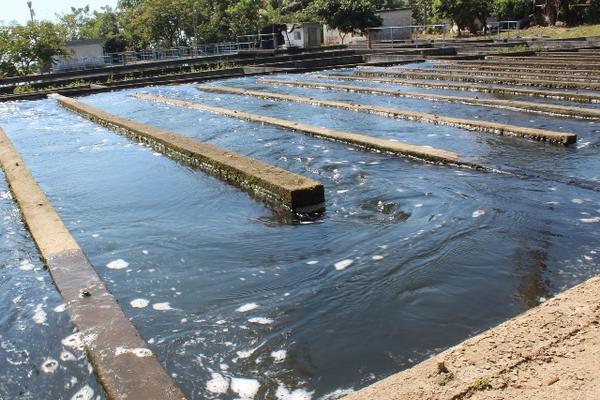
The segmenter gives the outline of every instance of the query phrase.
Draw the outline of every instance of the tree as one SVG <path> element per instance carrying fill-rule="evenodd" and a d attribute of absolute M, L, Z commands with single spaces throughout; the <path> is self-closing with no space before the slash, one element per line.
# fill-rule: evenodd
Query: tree
<path fill-rule="evenodd" d="M 482 27 L 486 28 L 488 18 L 492 10 L 490 2 L 483 0 L 435 0 L 433 4 L 433 13 L 440 18 L 446 18 L 451 20 L 457 26 L 459 35 L 462 30 L 467 29 L 472 33 L 476 33 L 478 29 L 477 20 L 479 21 Z"/>
<path fill-rule="evenodd" d="M 381 18 L 376 13 L 376 9 L 374 3 L 368 0 L 316 0 L 308 6 L 307 13 L 318 21 L 328 25 L 331 28 L 338 30 L 343 43 L 347 34 L 358 31 L 364 34 L 368 28 L 373 27 L 380 26 L 382 22 Z"/>
<path fill-rule="evenodd" d="M 529 0 L 495 0 L 493 3 L 493 14 L 497 16 L 501 20 L 527 20 L 533 3 Z"/>
<path fill-rule="evenodd" d="M 65 33 L 61 26 L 45 21 L 30 21 L 25 26 L 15 25 L 0 28 L 0 75 L 23 75 L 38 71 L 44 72 L 49 70 L 53 62 L 53 57 L 61 55 L 68 55 L 63 40 Z"/>

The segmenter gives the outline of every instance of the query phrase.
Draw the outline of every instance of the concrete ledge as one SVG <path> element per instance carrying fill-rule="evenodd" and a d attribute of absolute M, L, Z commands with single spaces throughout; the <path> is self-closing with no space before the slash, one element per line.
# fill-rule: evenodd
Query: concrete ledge
<path fill-rule="evenodd" d="M 565 292 L 520 316 L 472 338 L 419 364 L 412 368 L 383 380 L 343 398 L 347 400 L 365 400 L 478 399 L 596 399 L 600 390 L 600 371 L 598 364 L 600 353 L 600 278 L 596 277 Z"/>
<path fill-rule="evenodd" d="M 294 102 L 325 107 L 329 107 L 380 115 L 384 116 L 439 125 L 451 126 L 473 131 L 522 137 L 555 144 L 568 145 L 576 142 L 577 136 L 573 134 L 504 124 L 486 121 L 462 119 L 431 114 L 370 105 L 322 100 L 300 96 L 295 96 L 266 92 L 226 87 L 200 86 L 201 90 L 217 93 L 222 93 L 254 96 L 262 98 Z"/>
<path fill-rule="evenodd" d="M 93 121 L 123 133 L 141 142 L 147 143 L 160 152 L 170 157 L 208 172 L 229 183 L 247 190 L 269 204 L 277 207 L 281 206 L 296 213 L 312 213 L 324 210 L 324 187 L 318 182 L 245 156 L 175 133 L 166 131 L 137 122 L 119 117 L 63 96 L 57 95 L 53 97 L 63 106 Z"/>
<path fill-rule="evenodd" d="M 517 101 L 489 99 L 481 99 L 469 97 L 437 95 L 417 92 L 360 86 L 332 84 L 318 82 L 296 81 L 261 78 L 259 82 L 278 85 L 329 90 L 337 90 L 354 93 L 361 93 L 419 99 L 434 101 L 442 101 L 461 104 L 489 107 L 514 110 L 551 115 L 583 119 L 600 119 L 600 110 L 566 106 L 553 105 L 540 103 Z"/>
<path fill-rule="evenodd" d="M 110 399 L 137 399 L 141 400 L 184 399 L 185 397 L 161 366 L 101 280 L 74 239 L 70 234 L 46 197 L 37 184 L 5 133 L 0 128 L 0 161 L 12 193 L 21 210 L 22 216 L 51 274 L 57 288 L 63 297 L 72 320 L 80 333 L 79 342 L 85 345 L 89 359 L 94 366 L 97 377 Z M 137 356 L 131 353 L 123 353 L 120 349 L 141 349 L 144 356 Z"/>
<path fill-rule="evenodd" d="M 523 65 L 524 66 L 499 65 L 495 63 L 485 62 L 479 63 L 452 63 L 434 64 L 434 70 L 446 70 L 460 68 L 463 72 L 466 70 L 489 71 L 497 71 L 510 72 L 514 71 L 519 72 L 529 72 L 534 73 L 539 70 L 539 68 L 531 67 Z M 592 69 L 544 69 L 544 74 L 558 76 L 564 75 L 583 76 L 596 76 L 600 77 L 600 69 L 596 70 Z"/>
<path fill-rule="evenodd" d="M 549 80 L 535 79 L 537 80 L 526 79 L 494 77 L 481 77 L 474 74 L 449 74 L 433 72 L 401 72 L 399 71 L 391 72 L 359 70 L 354 72 L 355 75 L 361 77 L 387 77 L 407 79 L 422 79 L 451 81 L 501 84 L 531 86 L 566 89 L 586 89 L 595 90 L 600 89 L 600 83 L 576 82 L 564 82 L 553 80 Z"/>
<path fill-rule="evenodd" d="M 516 95 L 566 100 L 585 103 L 600 103 L 600 94 L 563 91 L 554 91 L 530 89 L 507 86 L 468 84 L 451 83 L 445 82 L 429 82 L 389 78 L 370 78 L 354 76 L 336 75 L 316 75 L 315 77 L 322 79 L 349 81 L 358 81 L 390 83 L 399 85 L 448 90 L 469 91 L 488 93 Z"/>
<path fill-rule="evenodd" d="M 437 74 L 450 74 L 458 76 L 461 76 L 466 73 L 474 77 L 499 77 L 511 79 L 513 77 L 516 79 L 524 79 L 536 81 L 539 80 L 553 80 L 559 82 L 577 82 L 597 84 L 600 83 L 600 77 L 592 75 L 587 75 L 583 76 L 571 74 L 567 75 L 561 75 L 544 72 L 535 72 L 531 70 L 525 71 L 504 71 L 494 70 L 490 71 L 483 69 L 476 69 L 468 71 L 458 66 L 446 67 L 441 70 L 437 68 L 432 69 L 431 71 Z M 411 70 L 409 71 L 413 72 L 416 70 Z"/>
<path fill-rule="evenodd" d="M 456 63 L 462 64 L 481 63 L 486 63 L 490 65 L 505 66 L 525 66 L 531 68 L 559 70 L 569 69 L 572 70 L 591 69 L 595 70 L 600 69 L 600 65 L 596 66 L 591 66 L 586 63 L 579 64 L 571 62 L 554 62 L 550 61 L 546 62 L 538 62 L 534 63 L 525 61 L 507 60 L 498 59 L 496 60 L 481 60 L 477 61 L 473 60 L 452 60 Z"/>
<path fill-rule="evenodd" d="M 399 154 L 424 161 L 458 165 L 476 168 L 484 168 L 475 164 L 461 161 L 458 154 L 428 147 L 414 145 L 358 134 L 317 127 L 310 125 L 276 118 L 257 115 L 203 104 L 188 102 L 170 98 L 138 94 L 134 94 L 138 98 L 174 106 L 211 112 L 249 121 L 267 124 L 308 134 L 313 136 L 320 137 L 353 145 L 362 148 L 394 154 Z"/>

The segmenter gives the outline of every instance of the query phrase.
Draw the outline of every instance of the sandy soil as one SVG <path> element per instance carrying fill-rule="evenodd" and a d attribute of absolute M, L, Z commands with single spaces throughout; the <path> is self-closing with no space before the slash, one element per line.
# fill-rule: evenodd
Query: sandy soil
<path fill-rule="evenodd" d="M 567 291 L 520 316 L 464 342 L 406 371 L 399 373 L 344 398 L 349 400 L 474 399 L 499 400 L 558 399 L 562 400 L 581 399 L 600 400 L 600 277 L 595 277 L 580 285 Z"/>

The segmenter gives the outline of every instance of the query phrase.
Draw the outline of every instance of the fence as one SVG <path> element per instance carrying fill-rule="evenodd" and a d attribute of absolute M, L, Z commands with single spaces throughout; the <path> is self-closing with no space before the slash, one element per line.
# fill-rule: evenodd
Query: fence
<path fill-rule="evenodd" d="M 487 24 L 488 31 L 492 34 L 498 33 L 497 34 L 500 39 L 501 32 L 506 32 L 509 39 L 511 30 L 516 31 L 520 30 L 521 26 L 521 21 L 499 21 L 497 22 L 492 22 Z"/>
<path fill-rule="evenodd" d="M 368 34 L 369 48 L 378 47 L 393 47 L 396 45 L 405 45 L 408 41 L 417 48 L 424 43 L 429 40 L 425 38 L 425 34 L 432 34 L 436 33 L 442 35 L 441 46 L 445 47 L 446 36 L 448 29 L 448 25 L 410 25 L 406 26 L 396 26 L 372 28 L 368 29 Z"/>
<path fill-rule="evenodd" d="M 156 61 L 203 57 L 218 55 L 223 55 L 236 54 L 241 49 L 239 44 L 234 42 L 221 43 L 163 49 L 152 49 L 135 52 L 130 52 L 108 53 L 101 57 L 76 58 L 76 59 L 61 58 L 56 60 L 56 64 L 53 67 L 53 72 L 64 72 L 84 70 L 114 65 L 123 65 Z"/>
<path fill-rule="evenodd" d="M 245 35 L 237 36 L 237 45 L 240 50 L 257 49 L 274 49 L 281 45 L 285 43 L 280 43 L 282 35 L 277 33 L 271 33 L 269 34 L 261 34 Z"/>

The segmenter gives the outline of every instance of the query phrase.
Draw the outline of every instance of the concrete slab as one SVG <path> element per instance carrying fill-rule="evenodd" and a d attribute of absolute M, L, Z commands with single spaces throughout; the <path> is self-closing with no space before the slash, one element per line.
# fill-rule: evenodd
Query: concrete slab
<path fill-rule="evenodd" d="M 600 369 L 598 365 L 600 354 L 600 277 L 595 277 L 565 292 L 520 316 L 476 336 L 425 361 L 410 369 L 385 379 L 344 398 L 350 400 L 492 399 L 521 400 L 546 399 L 597 399 L 600 392 Z"/>
<path fill-rule="evenodd" d="M 470 82 L 479 83 L 513 85 L 564 89 L 581 89 L 596 90 L 600 89 L 600 83 L 563 81 L 558 81 L 554 79 L 523 79 L 507 77 L 493 76 L 478 76 L 475 74 L 451 74 L 440 72 L 428 71 L 418 72 L 388 71 L 378 71 L 358 70 L 353 73 L 360 77 L 383 77 L 407 79 L 435 80 L 446 81 Z"/>
<path fill-rule="evenodd" d="M 45 195 L 39 187 L 5 133 L 0 128 L 0 165 L 4 171 L 11 191 L 21 211 L 22 217 L 33 238 L 58 290 L 66 303 L 68 312 L 79 333 L 73 336 L 74 344 L 84 346 L 96 374 L 109 399 L 147 400 L 151 399 L 164 400 L 185 399 L 184 395 L 167 374 L 99 277 L 81 249 L 69 232 Z"/>
<path fill-rule="evenodd" d="M 275 126 L 331 140 L 342 142 L 362 148 L 394 154 L 399 154 L 424 161 L 456 165 L 484 169 L 481 166 L 461 160 L 458 154 L 429 147 L 412 145 L 364 135 L 323 128 L 297 122 L 276 118 L 263 116 L 197 103 L 188 102 L 171 98 L 139 94 L 134 94 L 137 98 L 169 105 L 221 114 L 231 117 Z"/>
<path fill-rule="evenodd" d="M 263 78 L 258 81 L 268 84 L 328 90 L 336 90 L 354 93 L 360 93 L 391 96 L 416 99 L 421 99 L 431 101 L 438 101 L 470 105 L 522 111 L 557 116 L 581 119 L 600 119 L 600 110 L 566 106 L 529 102 L 507 100 L 487 99 L 482 99 L 470 97 L 454 96 L 449 96 L 380 88 L 376 88 L 363 86 L 334 84 L 319 82 L 297 81 Z"/>
<path fill-rule="evenodd" d="M 488 93 L 526 96 L 564 100 L 586 103 L 600 103 L 600 94 L 575 92 L 571 91 L 554 91 L 523 88 L 510 86 L 492 85 L 483 85 L 467 83 L 462 84 L 446 82 L 430 82 L 402 79 L 386 78 L 382 77 L 378 78 L 340 75 L 315 75 L 316 78 L 332 80 L 349 81 L 357 81 L 390 83 L 407 86 L 448 90 L 469 91 Z"/>
<path fill-rule="evenodd" d="M 344 102 L 323 100 L 301 96 L 293 96 L 261 91 L 249 90 L 241 88 L 206 86 L 199 86 L 200 89 L 208 92 L 245 95 L 269 99 L 294 102 L 325 107 L 330 107 L 385 116 L 395 118 L 421 122 L 430 124 L 451 126 L 473 131 L 521 137 L 546 142 L 553 144 L 568 145 L 576 142 L 577 138 L 576 134 L 558 132 L 478 120 L 472 120 L 431 114 L 378 106 Z"/>
<path fill-rule="evenodd" d="M 277 207 L 282 207 L 296 213 L 310 213 L 323 211 L 325 207 L 324 187 L 318 182 L 257 160 L 172 132 L 166 131 L 131 120 L 119 117 L 63 96 L 57 95 L 53 97 L 63 106 L 95 122 L 116 130 L 138 141 L 147 143 L 160 152 L 183 163 L 199 168 L 251 193 L 268 204 Z"/>

